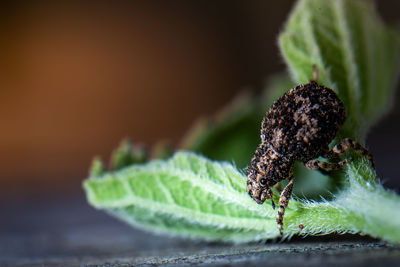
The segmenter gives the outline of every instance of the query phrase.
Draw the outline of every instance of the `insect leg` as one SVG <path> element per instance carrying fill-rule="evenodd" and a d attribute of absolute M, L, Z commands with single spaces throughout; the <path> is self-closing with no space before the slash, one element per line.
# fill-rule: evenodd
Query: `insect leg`
<path fill-rule="evenodd" d="M 273 198 L 273 194 L 271 188 L 267 188 L 267 193 L 269 197 L 271 200 L 272 207 L 275 211 L 275 204 Z"/>
<path fill-rule="evenodd" d="M 327 173 L 332 170 L 336 170 L 341 169 L 344 165 L 348 163 L 348 162 L 347 158 L 346 160 L 343 160 L 337 163 L 327 162 L 316 160 L 311 160 L 305 163 L 305 165 L 308 169 L 313 170 L 319 170 L 323 172 L 323 173 Z"/>
<path fill-rule="evenodd" d="M 344 153 L 349 149 L 351 148 L 365 157 L 371 162 L 373 169 L 375 165 L 373 158 L 369 151 L 357 142 L 349 138 L 346 138 L 343 140 L 338 144 L 333 147 L 333 149 L 328 152 L 323 157 L 330 158 L 336 157 Z"/>
<path fill-rule="evenodd" d="M 289 178 L 289 182 L 281 193 L 279 201 L 279 207 L 276 219 L 280 233 L 282 236 L 283 221 L 283 217 L 285 212 L 285 208 L 287 207 L 289 200 L 292 194 L 292 192 L 294 181 L 294 176 L 292 176 Z"/>

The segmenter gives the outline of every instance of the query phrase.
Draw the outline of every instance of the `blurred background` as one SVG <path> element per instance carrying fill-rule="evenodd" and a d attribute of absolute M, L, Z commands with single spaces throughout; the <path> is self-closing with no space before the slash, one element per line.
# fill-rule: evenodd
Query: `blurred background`
<path fill-rule="evenodd" d="M 20 1 L 3 4 L 0 19 L 1 40 L 0 83 L 0 193 L 4 196 L 26 198 L 36 195 L 68 193 L 82 194 L 81 185 L 93 156 L 99 155 L 105 160 L 123 137 L 129 137 L 134 141 L 150 145 L 161 139 L 169 140 L 176 146 L 197 117 L 212 115 L 243 89 L 259 92 L 264 89 L 268 76 L 286 69 L 277 47 L 277 36 L 294 1 L 173 1 Z M 395 167 L 400 159 L 400 109 L 397 104 L 392 113 L 373 129 L 367 144 L 376 158 L 378 171 L 389 187 L 398 189 L 400 184 Z M 394 24 L 399 22 L 400 1 L 377 1 L 378 10 L 386 22 Z"/>
<path fill-rule="evenodd" d="M 88 206 L 81 185 L 86 176 L 92 158 L 97 154 L 107 161 L 111 152 L 123 138 L 128 137 L 134 141 L 150 146 L 160 140 L 169 140 L 176 146 L 198 117 L 213 115 L 244 89 L 259 93 L 264 89 L 269 76 L 286 70 L 277 46 L 277 37 L 294 1 L 242 1 L 238 0 L 216 1 L 16 1 L 2 2 L 0 18 L 0 216 L 0 258 L 14 266 L 17 261 L 23 264 L 61 257 L 59 266 L 65 264 L 65 258 L 80 258 L 72 265 L 82 265 L 81 257 L 112 255 L 138 255 L 139 251 L 176 247 L 183 249 L 197 245 L 192 242 L 184 243 L 138 231 Z M 372 130 L 367 143 L 375 158 L 378 172 L 388 187 L 399 190 L 400 181 L 396 167 L 400 161 L 400 99 L 398 94 L 394 110 Z M 379 12 L 387 23 L 399 24 L 400 1 L 376 0 Z"/>

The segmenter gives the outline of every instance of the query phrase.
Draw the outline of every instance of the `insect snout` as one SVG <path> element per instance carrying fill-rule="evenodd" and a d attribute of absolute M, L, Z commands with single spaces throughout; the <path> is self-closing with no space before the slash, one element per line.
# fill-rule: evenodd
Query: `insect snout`
<path fill-rule="evenodd" d="M 247 191 L 250 196 L 251 197 L 259 204 L 263 204 L 268 197 L 269 197 L 267 193 L 267 189 L 265 188 L 255 187 L 250 185 L 250 186 L 247 187 Z"/>
<path fill-rule="evenodd" d="M 247 174 L 248 178 L 247 183 L 247 191 L 251 198 L 257 202 L 259 204 L 263 204 L 267 198 L 269 198 L 270 194 L 268 194 L 269 188 L 267 184 L 267 179 L 264 178 L 260 179 L 257 176 L 257 170 L 253 166 L 249 166 L 247 169 Z"/>

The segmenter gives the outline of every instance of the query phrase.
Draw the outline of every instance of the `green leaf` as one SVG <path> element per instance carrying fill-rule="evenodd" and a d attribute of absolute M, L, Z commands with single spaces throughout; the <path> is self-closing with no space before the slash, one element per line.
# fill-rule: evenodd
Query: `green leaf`
<path fill-rule="evenodd" d="M 298 2 L 291 14 L 284 30 L 280 35 L 279 42 L 283 56 L 295 81 L 299 83 L 307 83 L 312 77 L 312 65 L 317 65 L 319 76 L 319 82 L 335 90 L 345 105 L 348 118 L 341 132 L 342 136 L 349 137 L 364 141 L 368 129 L 387 112 L 392 104 L 395 83 L 399 69 L 400 55 L 400 39 L 397 33 L 386 27 L 376 13 L 371 1 L 345 0 L 303 0 Z"/>
<path fill-rule="evenodd" d="M 274 238 L 279 236 L 275 220 L 276 212 L 271 208 L 269 199 L 264 205 L 257 205 L 246 193 L 246 177 L 229 163 L 215 162 L 189 152 L 179 152 L 167 161 L 156 160 L 143 165 L 136 165 L 106 174 L 100 178 L 88 178 L 84 184 L 89 203 L 133 225 L 153 231 L 173 235 L 213 241 L 247 242 Z M 352 164 L 349 173 L 349 181 L 348 190 L 341 191 L 333 201 L 312 202 L 305 200 L 292 199 L 286 211 L 284 222 L 284 236 L 333 233 L 331 232 L 368 234 L 375 237 L 380 237 L 393 242 L 400 242 L 400 213 L 398 207 L 400 200 L 399 196 L 385 190 L 373 179 L 363 179 L 367 177 L 374 177 L 374 171 L 367 166 L 361 170 L 353 170 L 356 165 Z M 303 230 L 299 229 L 299 224 L 304 226 Z M 385 217 L 391 215 L 390 220 Z"/>
<path fill-rule="evenodd" d="M 110 213 L 130 223 L 144 228 L 166 233 L 210 240 L 221 240 L 237 242 L 243 242 L 275 237 L 279 234 L 276 227 L 274 211 L 268 205 L 258 206 L 248 195 L 245 190 L 246 178 L 230 164 L 213 162 L 204 158 L 188 152 L 178 152 L 174 157 L 166 161 L 153 161 L 145 165 L 135 165 L 116 172 L 108 173 L 100 178 L 89 178 L 84 183 L 89 203 L 98 208 L 105 209 Z"/>
<path fill-rule="evenodd" d="M 212 161 L 193 153 L 179 152 L 167 160 L 156 160 L 143 164 L 112 164 L 124 167 L 105 174 L 102 167 L 95 162 L 91 176 L 83 183 L 89 203 L 127 222 L 151 231 L 205 240 L 238 242 L 244 242 L 275 238 L 279 236 L 275 219 L 276 211 L 272 210 L 269 199 L 264 205 L 257 205 L 246 193 L 246 176 L 229 163 Z M 296 81 L 306 83 L 312 76 L 312 65 L 317 65 L 319 72 L 319 82 L 336 90 L 345 104 L 348 115 L 348 119 L 341 133 L 341 137 L 351 137 L 363 141 L 369 127 L 385 113 L 390 106 L 399 63 L 399 38 L 396 33 L 385 27 L 376 14 L 370 2 L 353 0 L 302 0 L 297 3 L 279 40 L 282 52 Z M 345 173 L 337 173 L 338 181 L 308 170 L 296 165 L 295 197 L 290 200 L 284 219 L 284 238 L 297 234 L 304 235 L 335 233 L 361 233 L 400 244 L 400 197 L 394 193 L 384 189 L 377 178 L 375 171 L 367 160 L 353 153 Z M 188 139 L 187 147 L 214 158 L 237 161 L 242 166 L 246 165 L 259 141 L 259 124 L 266 109 L 264 104 L 282 94 L 291 85 L 284 76 L 275 80 L 274 89 L 265 99 L 242 98 L 239 105 L 212 121 L 208 121 Z M 317 195 L 326 193 L 329 198 L 318 201 L 301 198 L 304 194 Z M 122 149 L 122 156 L 129 155 L 128 150 Z M 275 203 L 280 192 L 274 191 Z M 331 190 L 332 186 L 337 186 L 336 190 Z"/>

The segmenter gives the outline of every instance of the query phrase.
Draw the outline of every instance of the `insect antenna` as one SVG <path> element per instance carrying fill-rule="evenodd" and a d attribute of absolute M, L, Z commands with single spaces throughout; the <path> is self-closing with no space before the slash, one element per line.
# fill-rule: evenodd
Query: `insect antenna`
<path fill-rule="evenodd" d="M 312 81 L 317 82 L 318 78 L 318 69 L 316 65 L 314 64 L 312 65 L 313 73 L 313 77 Z"/>

